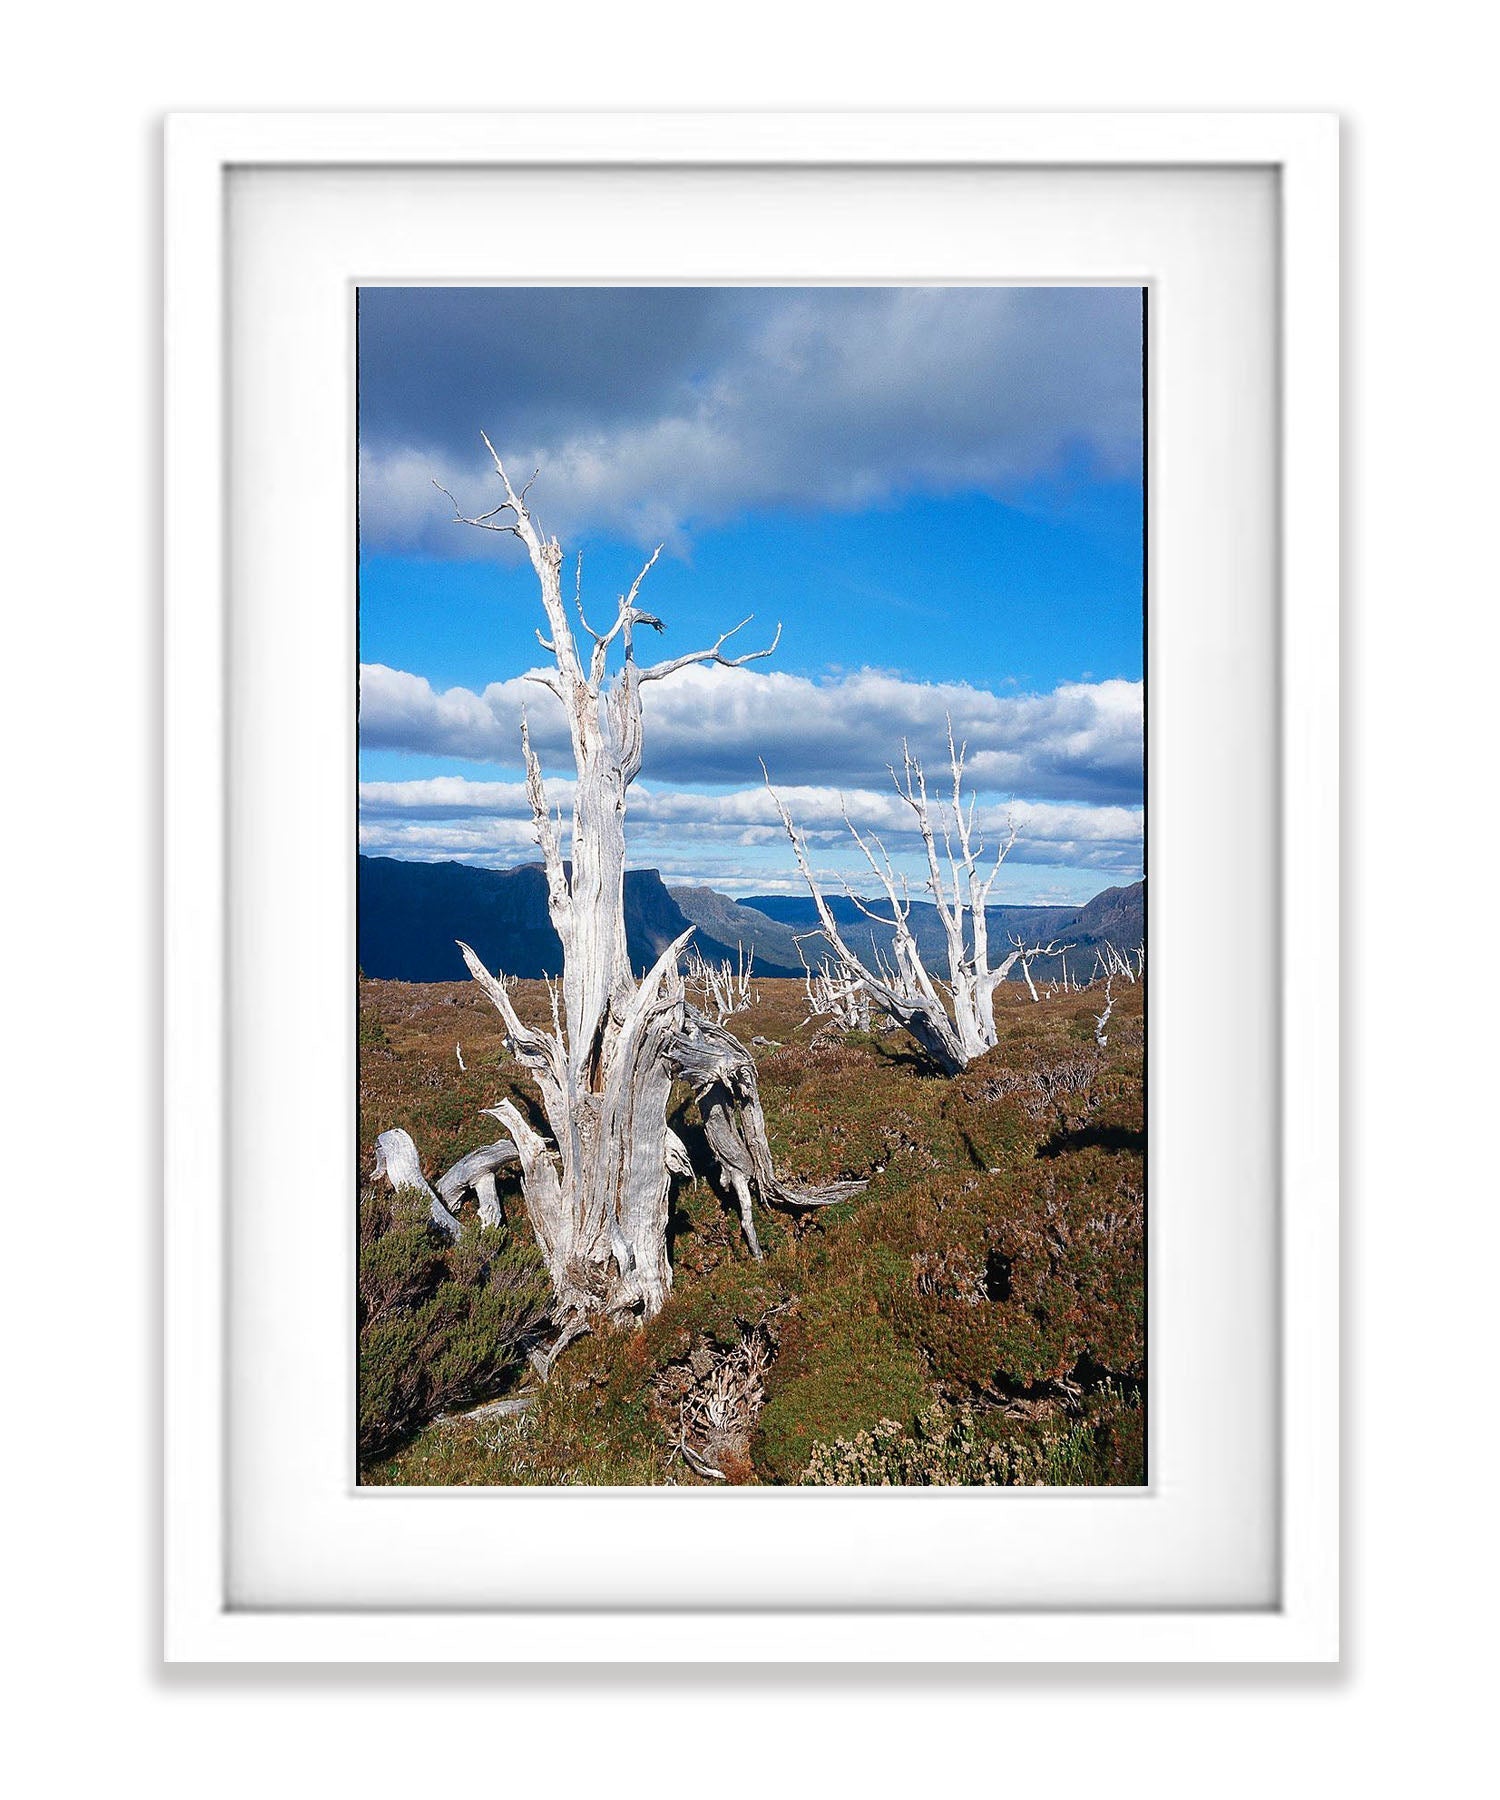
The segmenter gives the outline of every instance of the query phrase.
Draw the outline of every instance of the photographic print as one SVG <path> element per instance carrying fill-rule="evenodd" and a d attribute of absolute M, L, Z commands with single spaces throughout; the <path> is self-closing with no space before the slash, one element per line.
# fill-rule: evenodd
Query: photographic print
<path fill-rule="evenodd" d="M 358 290 L 358 1480 L 401 1485 L 1140 1486 L 1146 1470 L 1145 293 L 1139 286 L 606 288 L 369 286 Z"/>

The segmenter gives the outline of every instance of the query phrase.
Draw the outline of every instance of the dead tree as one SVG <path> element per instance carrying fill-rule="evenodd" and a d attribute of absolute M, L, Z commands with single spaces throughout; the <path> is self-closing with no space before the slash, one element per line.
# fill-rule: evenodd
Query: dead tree
<path fill-rule="evenodd" d="M 411 1190 L 429 1200 L 429 1221 L 445 1237 L 454 1242 L 462 1233 L 458 1221 L 423 1176 L 416 1146 L 408 1133 L 400 1128 L 383 1131 L 377 1138 L 373 1175 L 375 1179 L 385 1178 L 396 1191 Z"/>
<path fill-rule="evenodd" d="M 1045 945 L 1034 944 L 1027 946 L 1019 936 L 1011 934 L 1009 940 L 1018 953 L 1021 971 L 1032 1000 L 1039 1003 L 1040 996 L 1033 980 L 1030 969 L 1031 962 L 1038 957 L 1065 956 L 1066 950 L 1073 947 L 1072 943 L 1060 944 L 1054 939 Z"/>
<path fill-rule="evenodd" d="M 507 977 L 489 972 L 469 945 L 459 945 L 467 965 L 502 1017 L 508 1049 L 536 1081 L 549 1138 L 509 1099 L 490 1109 L 514 1141 L 525 1209 L 551 1275 L 559 1334 L 550 1354 L 600 1320 L 653 1316 L 672 1285 L 666 1235 L 670 1176 L 690 1164 L 666 1117 L 673 1078 L 685 1077 L 697 1091 L 709 1141 L 727 1185 L 750 1201 L 816 1205 L 822 1194 L 803 1195 L 776 1182 L 750 1056 L 723 1027 L 703 1018 L 686 1000 L 679 964 L 692 932 L 669 944 L 642 979 L 632 971 L 624 923 L 625 798 L 642 762 L 642 688 L 695 664 L 740 666 L 771 654 L 780 633 L 766 649 L 731 657 L 723 648 L 740 625 L 709 647 L 644 666 L 636 658 L 637 629 L 664 630 L 661 621 L 636 607 L 641 584 L 661 552 L 651 555 L 602 632 L 589 625 L 581 599 L 581 558 L 572 609 L 587 643 L 581 646 L 562 592 L 563 549 L 539 529 L 525 501 L 485 436 L 504 498 L 483 515 L 466 516 L 454 501 L 454 522 L 519 538 L 538 579 L 547 629 L 536 634 L 554 665 L 529 676 L 558 699 L 567 718 L 575 766 L 569 861 L 564 859 L 561 818 L 551 810 L 524 716 L 520 733 L 527 789 L 546 877 L 549 915 L 564 951 L 561 980 L 550 985 L 551 1024 L 540 1028 L 522 1022 Z M 608 659 L 617 644 L 621 664 L 611 676 Z"/>
<path fill-rule="evenodd" d="M 1107 1027 L 1114 1008 L 1113 993 L 1112 991 L 1114 976 L 1112 972 L 1106 976 L 1105 987 L 1105 1005 L 1102 1013 L 1095 1017 L 1095 1040 L 1100 1050 L 1108 1046 Z"/>
<path fill-rule="evenodd" d="M 869 993 L 862 980 L 851 975 L 843 965 L 825 957 L 815 971 L 803 958 L 809 1014 L 803 1022 L 804 1027 L 819 1018 L 826 1021 L 819 1034 L 830 1030 L 838 1032 L 869 1032 L 871 1024 L 871 1005 Z M 801 954 L 801 939 L 797 946 Z"/>
<path fill-rule="evenodd" d="M 862 987 L 873 1003 L 906 1028 L 944 1073 L 955 1074 L 998 1042 L 993 994 L 1020 957 L 1017 949 L 991 967 L 986 908 L 990 892 L 1018 833 L 1011 824 L 990 865 L 975 826 L 975 802 L 962 794 L 965 746 L 955 744 L 950 724 L 951 798 L 933 805 L 921 765 L 904 744 L 902 773 L 891 770 L 897 793 L 913 813 L 928 861 L 927 885 L 945 933 L 948 980 L 940 984 L 927 969 L 909 924 L 911 900 L 905 878 L 898 877 L 879 838 L 862 834 L 845 812 L 845 821 L 885 896 L 890 918 L 875 910 L 846 885 L 845 891 L 862 913 L 895 934 L 889 956 L 872 955 L 873 968 L 852 949 L 837 923 L 812 868 L 805 843 L 780 797 L 770 790 L 815 905 L 824 937 L 843 976 Z"/>
<path fill-rule="evenodd" d="M 437 1183 L 437 1193 L 449 1208 L 456 1208 L 468 1194 L 472 1194 L 482 1223 L 488 1226 L 500 1226 L 503 1217 L 497 1186 L 497 1174 L 518 1159 L 516 1148 L 507 1138 L 473 1151 L 462 1158 L 440 1177 Z"/>
<path fill-rule="evenodd" d="M 694 1092 L 708 1145 L 717 1162 L 722 1184 L 737 1201 L 746 1240 L 754 1257 L 761 1254 L 753 1221 L 753 1202 L 796 1209 L 827 1205 L 860 1191 L 866 1184 L 858 1179 L 836 1181 L 814 1189 L 783 1181 L 775 1172 L 759 1092 L 755 1061 L 725 1027 L 688 1007 L 681 1032 L 671 1047 L 671 1068 Z"/>
<path fill-rule="evenodd" d="M 747 953 L 741 945 L 736 963 L 707 961 L 696 946 L 691 950 L 686 960 L 686 982 L 689 995 L 721 1025 L 729 1018 L 745 1011 L 756 1002 L 752 985 L 753 951 Z"/>
<path fill-rule="evenodd" d="M 1127 957 L 1109 940 L 1105 940 L 1099 953 L 1099 959 L 1105 973 L 1119 975 L 1134 985 L 1144 972 L 1144 961 L 1145 947 L 1143 942 Z"/>

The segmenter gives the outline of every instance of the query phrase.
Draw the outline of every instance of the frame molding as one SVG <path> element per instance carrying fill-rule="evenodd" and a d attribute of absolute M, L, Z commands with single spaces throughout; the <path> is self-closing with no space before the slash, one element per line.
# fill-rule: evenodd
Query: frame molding
<path fill-rule="evenodd" d="M 525 114 L 176 114 L 166 121 L 165 420 L 165 1469 L 164 1474 L 165 1654 L 168 1661 L 513 1662 L 593 1661 L 682 1662 L 683 1620 L 671 1613 L 236 1612 L 225 1607 L 226 1096 L 228 1092 L 226 792 L 225 189 L 231 168 L 309 165 L 1262 166 L 1280 177 L 1281 475 L 1281 1302 L 1280 1331 L 1282 1605 L 1275 1611 L 694 1613 L 691 1659 L 722 1662 L 1323 1662 L 1337 1660 L 1339 1607 L 1339 1321 L 1338 970 L 1324 950 L 1339 918 L 1339 406 L 1338 119 L 1330 114 L 553 113 Z"/>

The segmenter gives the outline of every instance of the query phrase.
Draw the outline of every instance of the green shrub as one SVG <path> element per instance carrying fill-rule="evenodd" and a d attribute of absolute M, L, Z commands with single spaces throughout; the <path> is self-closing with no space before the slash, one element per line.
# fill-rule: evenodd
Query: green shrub
<path fill-rule="evenodd" d="M 359 1258 L 358 1450 L 362 1464 L 388 1454 L 437 1412 L 486 1399 L 504 1387 L 521 1365 L 521 1342 L 546 1316 L 550 1291 L 544 1264 L 535 1249 L 515 1241 L 505 1229 L 468 1226 L 458 1243 L 449 1245 L 426 1222 L 427 1198 L 407 1191 L 368 1199 L 361 1208 Z"/>
<path fill-rule="evenodd" d="M 756 1468 L 774 1480 L 795 1482 L 817 1440 L 849 1437 L 886 1419 L 908 1424 L 929 1401 L 930 1391 L 922 1359 L 899 1341 L 888 1323 L 875 1312 L 829 1312 L 812 1307 L 782 1327 L 780 1348 L 767 1384 L 768 1399 L 759 1417 L 752 1452 Z"/>
<path fill-rule="evenodd" d="M 937 1401 L 922 1411 L 908 1430 L 888 1418 L 850 1439 L 814 1444 L 800 1478 L 802 1486 L 990 1485 L 1005 1486 L 1139 1485 L 1144 1479 L 1139 1401 L 1107 1385 L 1082 1418 L 1056 1416 L 1007 1428 L 1009 1422 L 983 1417 L 967 1406 L 951 1407 Z"/>
<path fill-rule="evenodd" d="M 675 1284 L 661 1313 L 640 1330 L 600 1330 L 570 1346 L 530 1409 L 519 1417 L 422 1419 L 507 1388 L 518 1356 L 507 1322 L 473 1303 L 487 1242 L 472 1230 L 450 1251 L 409 1207 L 399 1216 L 385 1200 L 361 1239 L 361 1444 L 383 1445 L 362 1480 L 414 1484 L 637 1484 L 696 1480 L 677 1448 L 700 1362 L 733 1356 L 749 1335 L 764 1336 L 770 1358 L 746 1458 L 730 1479 L 840 1479 L 885 1481 L 1137 1485 L 1144 1477 L 1143 1409 L 1130 1395 L 1144 1379 L 1144 987 L 1118 984 L 1105 1052 L 1093 1040 L 1098 994 L 1064 994 L 1034 1004 L 1019 983 L 1001 989 L 1001 1046 L 952 1080 L 935 1077 L 902 1033 L 811 1043 L 801 982 L 765 981 L 754 1014 L 734 1022 L 741 1039 L 764 1036 L 756 1057 L 778 1171 L 792 1182 L 868 1176 L 865 1191 L 835 1206 L 803 1212 L 756 1209 L 765 1261 L 751 1260 L 734 1205 L 705 1180 L 674 1186 L 669 1241 Z M 483 1108 L 510 1094 L 535 1115 L 535 1085 L 504 1051 L 499 1017 L 469 983 L 419 985 L 362 984 L 361 1166 L 369 1168 L 378 1130 L 402 1125 L 439 1168 L 496 1136 Z M 700 1171 L 712 1166 L 691 1092 L 677 1088 L 671 1116 Z M 551 1017 L 543 984 L 521 982 L 515 1002 L 532 1023 Z M 507 1255 L 520 1255 L 530 1230 L 518 1209 Z"/>
<path fill-rule="evenodd" d="M 829 1256 L 848 1258 L 852 1248 L 837 1239 L 856 1236 L 900 1263 L 902 1272 L 880 1288 L 879 1303 L 903 1342 L 922 1348 L 934 1377 L 956 1392 L 1001 1396 L 1068 1379 L 1080 1361 L 1131 1379 L 1142 1374 L 1144 1350 L 1143 1211 L 1136 1158 L 1093 1149 L 1012 1167 L 1001 1173 L 938 1176 L 856 1213 L 840 1234 L 830 1234 Z"/>

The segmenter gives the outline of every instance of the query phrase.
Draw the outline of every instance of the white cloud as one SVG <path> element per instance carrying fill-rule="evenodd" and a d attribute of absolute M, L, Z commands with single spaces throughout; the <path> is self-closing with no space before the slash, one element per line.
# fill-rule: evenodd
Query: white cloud
<path fill-rule="evenodd" d="M 868 669 L 818 682 L 780 672 L 710 667 L 689 669 L 644 690 L 647 778 L 674 785 L 755 782 L 762 757 L 775 782 L 789 786 L 882 787 L 905 739 L 931 772 L 947 766 L 947 721 L 969 746 L 969 784 L 977 791 L 1075 803 L 1136 804 L 1142 783 L 1142 683 L 1121 680 L 1065 684 L 1046 695 L 998 695 L 960 683 L 919 683 Z M 572 763 L 562 707 L 546 689 L 522 676 L 492 684 L 480 695 L 462 687 L 439 692 L 422 676 L 372 663 L 361 668 L 360 729 L 362 746 L 519 767 L 519 725 L 523 706 L 543 765 L 566 770 Z"/>
<path fill-rule="evenodd" d="M 664 792 L 639 785 L 632 793 L 627 833 L 633 863 L 660 866 L 676 879 L 701 878 L 759 886 L 796 879 L 790 852 L 773 800 L 763 787 L 715 794 Z M 362 783 L 360 791 L 361 846 L 366 852 L 428 860 L 447 857 L 500 865 L 533 859 L 535 843 L 526 791 L 521 783 L 488 783 L 443 776 L 427 780 Z M 909 808 L 892 792 L 794 786 L 778 790 L 830 879 L 866 888 L 871 880 L 849 833 L 844 813 L 864 834 L 874 834 L 918 886 L 926 874 L 922 846 Z M 1112 879 L 1130 880 L 1141 871 L 1143 815 L 1139 807 L 1017 804 L 1012 813 L 1020 833 L 1007 865 L 1096 871 Z M 991 804 L 977 810 L 978 829 L 998 848 L 1013 809 Z M 574 783 L 562 779 L 548 784 L 549 801 L 566 812 Z"/>

